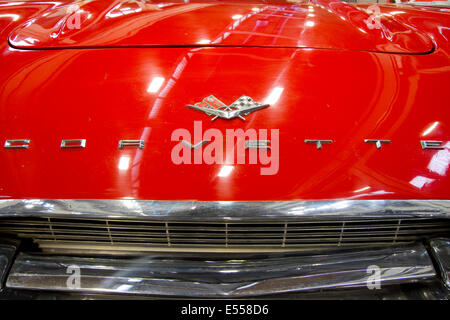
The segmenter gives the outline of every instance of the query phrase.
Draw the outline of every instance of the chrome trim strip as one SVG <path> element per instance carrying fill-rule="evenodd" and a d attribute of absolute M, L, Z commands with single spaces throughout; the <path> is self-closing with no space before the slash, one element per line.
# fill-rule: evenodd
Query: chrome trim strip
<path fill-rule="evenodd" d="M 57 200 L 35 199 L 9 199 L 0 201 L 0 217 L 27 216 L 70 217 L 89 218 L 143 218 L 168 220 L 172 219 L 203 220 L 257 220 L 274 218 L 287 220 L 292 219 L 312 219 L 373 218 L 423 217 L 450 218 L 450 200 L 344 200 L 322 201 L 163 201 L 141 200 Z"/>
<path fill-rule="evenodd" d="M 405 283 L 434 278 L 436 274 L 431 260 L 423 244 L 414 245 L 356 251 L 335 251 L 331 253 L 309 256 L 298 254 L 276 254 L 264 256 L 251 256 L 245 259 L 223 260 L 214 260 L 208 257 L 204 260 L 172 256 L 146 257 L 130 259 L 98 258 L 35 255 L 22 253 L 16 258 L 7 281 L 7 288 L 88 292 L 101 292 L 194 297 L 239 297 L 263 295 L 288 292 L 346 287 L 366 287 L 375 284 L 374 279 L 379 279 L 379 288 L 391 283 Z M 75 268 L 79 276 L 76 287 L 72 282 Z M 373 268 L 378 268 L 380 278 L 374 278 Z"/>
<path fill-rule="evenodd" d="M 445 286 L 450 290 L 450 239 L 438 238 L 440 239 L 434 239 L 430 241 L 431 251 L 440 269 L 441 276 Z"/>

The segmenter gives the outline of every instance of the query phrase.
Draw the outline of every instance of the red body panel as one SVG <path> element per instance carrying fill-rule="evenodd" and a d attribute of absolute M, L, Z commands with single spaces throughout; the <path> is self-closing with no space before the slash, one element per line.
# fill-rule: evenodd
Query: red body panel
<path fill-rule="evenodd" d="M 405 24 L 400 23 L 390 16 L 381 16 L 382 28 L 372 28 L 366 21 L 370 15 L 352 5 L 340 2 L 324 2 L 319 5 L 296 5 L 280 6 L 231 3 L 180 3 L 146 4 L 136 1 L 89 1 L 79 4 L 79 11 L 74 11 L 70 5 L 60 6 L 18 28 L 11 33 L 10 44 L 17 48 L 73 48 L 122 47 L 215 45 L 216 46 L 246 46 L 301 47 L 331 49 L 346 49 L 406 53 L 422 53 L 431 51 L 433 47 L 432 41 L 419 31 Z"/>
<path fill-rule="evenodd" d="M 434 43 L 433 52 L 426 54 L 400 54 L 369 52 L 360 38 L 348 38 L 340 49 L 330 41 L 328 49 L 237 47 L 144 48 L 23 50 L 9 47 L 8 36 L 35 13 L 27 12 L 20 6 L 0 6 L 1 43 L 0 76 L 0 144 L 9 139 L 31 139 L 29 149 L 0 149 L 0 198 L 95 199 L 214 200 L 372 199 L 450 199 L 450 103 L 450 67 L 449 48 L 450 12 L 444 10 L 389 6 L 382 7 L 383 12 L 403 11 L 393 15 L 398 22 L 418 31 Z M 174 129 L 185 128 L 193 132 L 194 121 L 202 121 L 203 131 L 214 127 L 224 133 L 226 129 L 280 129 L 279 169 L 276 175 L 260 175 L 260 164 L 233 164 L 234 168 L 228 176 L 217 176 L 223 166 L 216 164 L 173 164 L 170 153 L 177 142 L 170 139 Z M 249 114 L 244 122 L 240 119 L 212 121 L 206 114 L 185 107 L 212 94 L 228 104 L 245 94 L 262 103 L 276 88 L 282 88 L 280 98 L 269 107 Z M 86 148 L 61 150 L 61 139 L 87 139 Z M 144 139 L 145 149 L 132 148 L 118 149 L 120 139 Z M 419 140 L 442 140 L 445 148 L 441 150 L 422 150 Z M 314 144 L 305 144 L 304 139 L 330 139 L 335 142 L 317 150 Z M 213 38 L 216 26 L 199 23 L 197 33 L 204 32 Z M 371 143 L 364 143 L 364 139 L 388 139 L 392 141 L 378 149 Z M 154 77 L 164 78 L 157 92 L 147 92 Z M 318 37 L 325 32 L 331 37 L 337 30 L 323 26 Z M 120 160 L 125 157 L 130 160 L 128 169 L 120 168 Z M 170 30 L 167 44 L 176 44 L 176 35 Z M 7 21 L 6 12 L 20 16 L 14 21 Z M 317 8 L 317 27 L 324 20 Z M 291 4 L 277 7 L 281 13 Z"/>

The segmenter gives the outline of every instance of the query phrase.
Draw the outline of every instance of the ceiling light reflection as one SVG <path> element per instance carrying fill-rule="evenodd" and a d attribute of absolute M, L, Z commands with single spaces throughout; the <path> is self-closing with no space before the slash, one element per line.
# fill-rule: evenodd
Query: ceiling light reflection
<path fill-rule="evenodd" d="M 419 189 L 422 189 L 424 186 L 425 185 L 430 183 L 434 181 L 434 179 L 431 179 L 426 177 L 420 176 L 416 176 L 416 177 L 412 179 L 409 183 Z"/>
<path fill-rule="evenodd" d="M 224 165 L 226 166 L 223 166 L 218 174 L 219 177 L 226 177 L 233 171 L 234 167 L 235 166 Z"/>
<path fill-rule="evenodd" d="M 124 156 L 122 156 L 119 161 L 119 165 L 118 166 L 119 170 L 127 170 L 129 167 L 130 161 L 130 157 Z"/>
<path fill-rule="evenodd" d="M 147 92 L 150 93 L 156 93 L 161 87 L 165 80 L 165 78 L 161 77 L 154 77 L 151 82 L 147 89 Z"/>
<path fill-rule="evenodd" d="M 274 87 L 268 97 L 264 100 L 264 104 L 267 104 L 272 105 L 276 103 L 279 100 L 281 95 L 284 90 L 284 88 L 282 87 Z"/>
<path fill-rule="evenodd" d="M 355 193 L 361 192 L 366 190 L 370 189 L 370 186 L 367 186 L 353 191 Z"/>
<path fill-rule="evenodd" d="M 437 126 L 440 123 L 437 121 L 435 122 L 431 125 L 423 132 L 422 136 L 425 136 L 432 132 Z"/>

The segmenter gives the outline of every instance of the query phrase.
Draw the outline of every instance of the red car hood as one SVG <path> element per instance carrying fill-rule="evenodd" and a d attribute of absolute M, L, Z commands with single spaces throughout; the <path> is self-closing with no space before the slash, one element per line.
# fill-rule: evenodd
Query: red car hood
<path fill-rule="evenodd" d="M 380 36 L 382 31 L 365 29 L 361 22 L 364 11 L 343 3 L 323 3 L 312 5 L 314 27 L 305 26 L 308 5 L 290 4 L 270 4 L 267 15 L 259 13 L 253 15 L 252 9 L 266 6 L 208 3 L 165 5 L 151 11 L 117 10 L 118 2 L 102 10 L 96 2 L 86 2 L 86 12 L 92 13 L 85 28 L 66 34 L 62 23 L 55 38 L 49 37 L 55 30 L 56 21 L 62 17 L 61 10 L 39 3 L 0 7 L 1 42 L 0 77 L 0 198 L 88 199 L 215 200 L 376 199 L 450 199 L 449 165 L 450 161 L 449 104 L 449 12 L 392 6 L 380 7 L 387 20 L 382 24 L 404 29 L 389 40 Z M 175 164 L 171 153 L 182 138 L 172 138 L 176 129 L 184 129 L 192 135 L 189 143 L 196 144 L 205 138 L 194 133 L 194 120 L 202 123 L 201 133 L 212 128 L 225 136 L 227 129 L 279 130 L 279 155 L 276 173 L 261 176 L 261 169 L 270 165 L 243 163 L 229 157 L 223 164 Z M 212 94 L 228 105 L 244 94 L 259 102 L 270 102 L 270 106 L 245 116 L 245 121 L 238 118 L 212 120 L 207 114 L 186 107 Z M 30 139 L 29 149 L 3 149 L 3 142 L 11 139 Z M 61 139 L 86 139 L 86 148 L 60 149 Z M 134 147 L 118 149 L 118 140 L 145 140 L 144 150 Z M 423 150 L 420 140 L 442 141 L 442 150 Z M 318 150 L 315 144 L 305 143 L 306 139 L 324 139 L 333 141 Z M 372 143 L 364 143 L 365 138 L 391 140 L 379 149 Z M 211 40 L 214 45 L 193 46 L 200 39 Z M 217 23 L 204 22 L 212 12 L 216 12 Z M 260 32 L 261 20 L 267 20 L 267 28 Z M 156 48 L 149 47 L 154 45 L 177 46 Z M 104 47 L 134 46 L 113 49 Z M 207 145 L 188 152 L 206 149 Z M 184 33 L 179 24 L 186 25 Z M 397 54 L 377 51 L 402 52 Z"/>
<path fill-rule="evenodd" d="M 63 5 L 49 11 L 14 30 L 10 37 L 10 45 L 21 49 L 63 48 L 134 47 L 169 46 L 245 46 L 338 49 L 345 49 L 401 53 L 422 53 L 429 52 L 434 48 L 431 40 L 423 33 L 406 24 L 398 22 L 394 16 L 380 16 L 380 28 L 375 28 L 368 22 L 372 18 L 366 11 L 341 2 L 325 1 L 319 4 L 293 4 L 285 5 L 224 3 L 220 2 L 180 3 L 143 3 L 139 1 L 81 1 L 77 5 L 71 4 Z"/>

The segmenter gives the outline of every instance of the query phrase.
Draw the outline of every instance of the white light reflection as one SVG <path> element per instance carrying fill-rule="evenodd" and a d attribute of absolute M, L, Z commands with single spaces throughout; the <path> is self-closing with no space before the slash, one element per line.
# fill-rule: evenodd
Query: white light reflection
<path fill-rule="evenodd" d="M 424 186 L 425 185 L 430 183 L 434 181 L 434 179 L 431 179 L 426 177 L 420 176 L 416 176 L 416 177 L 412 179 L 409 183 L 419 189 L 422 189 Z"/>
<path fill-rule="evenodd" d="M 267 104 L 272 105 L 276 103 L 279 100 L 281 95 L 284 90 L 284 88 L 282 87 L 274 87 L 268 97 L 264 100 L 264 104 Z"/>
<path fill-rule="evenodd" d="M 439 151 L 434 154 L 427 167 L 429 170 L 442 176 L 444 176 L 446 173 L 450 164 L 450 142 L 447 142 L 444 146 L 445 149 Z"/>
<path fill-rule="evenodd" d="M 121 200 L 121 202 L 128 210 L 138 214 L 142 214 L 143 212 L 142 207 L 141 207 L 139 202 L 135 200 L 131 200 L 134 198 L 130 197 L 125 197 L 122 199 L 130 198 L 126 200 Z"/>
<path fill-rule="evenodd" d="M 425 136 L 432 132 L 437 126 L 439 123 L 440 122 L 436 121 L 425 130 L 424 131 L 422 135 L 423 136 Z"/>
<path fill-rule="evenodd" d="M 226 273 L 224 274 L 231 273 L 237 273 L 240 271 L 236 269 L 230 269 L 228 270 L 221 270 L 218 272 L 222 273 Z"/>
<path fill-rule="evenodd" d="M 199 41 L 198 40 L 197 44 L 210 44 L 211 42 L 211 40 L 207 39 L 203 39 Z"/>
<path fill-rule="evenodd" d="M 20 17 L 19 15 L 15 14 L 0 14 L 0 18 L 5 18 L 3 17 L 10 18 L 14 21 L 17 21 Z"/>
<path fill-rule="evenodd" d="M 119 168 L 121 170 L 127 170 L 129 168 L 130 158 L 131 157 L 126 156 L 122 156 L 119 161 L 118 169 Z"/>
<path fill-rule="evenodd" d="M 238 15 L 233 15 L 232 18 L 234 20 L 238 20 L 242 18 L 243 16 L 244 15 L 236 14 Z"/>
<path fill-rule="evenodd" d="M 364 191 L 370 189 L 370 186 L 365 186 L 367 187 L 364 187 L 360 189 L 358 189 L 352 192 L 356 193 Z"/>
<path fill-rule="evenodd" d="M 304 24 L 309 27 L 314 27 L 315 23 L 316 22 L 310 21 L 308 21 Z"/>
<path fill-rule="evenodd" d="M 388 13 L 391 15 L 393 15 L 405 13 L 404 11 L 392 11 Z"/>
<path fill-rule="evenodd" d="M 161 77 L 154 77 L 151 82 L 147 89 L 147 92 L 150 93 L 156 93 L 161 87 L 165 80 L 165 78 Z"/>
<path fill-rule="evenodd" d="M 235 166 L 232 166 L 226 165 L 222 167 L 218 174 L 219 177 L 226 177 L 233 171 L 234 167 Z"/>
<path fill-rule="evenodd" d="M 133 287 L 132 285 L 122 284 L 124 285 L 120 285 L 117 289 L 119 292 L 122 291 L 127 291 Z"/>

